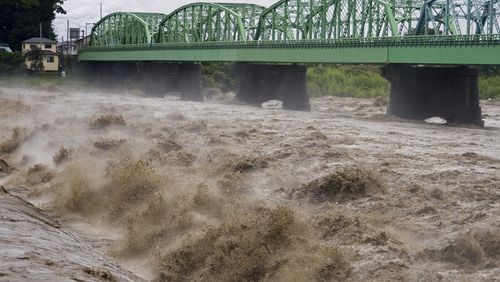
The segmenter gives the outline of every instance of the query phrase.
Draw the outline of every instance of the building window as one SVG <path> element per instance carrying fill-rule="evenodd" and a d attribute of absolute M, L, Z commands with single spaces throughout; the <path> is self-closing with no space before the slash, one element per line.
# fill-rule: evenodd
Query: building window
<path fill-rule="evenodd" d="M 31 44 L 30 47 L 31 50 L 37 49 L 38 48 L 37 45 L 33 44 Z"/>
<path fill-rule="evenodd" d="M 48 55 L 47 58 L 47 62 L 50 63 L 54 63 L 54 56 L 52 55 Z"/>
<path fill-rule="evenodd" d="M 51 49 L 52 47 L 52 45 L 50 44 L 45 44 L 45 49 Z"/>

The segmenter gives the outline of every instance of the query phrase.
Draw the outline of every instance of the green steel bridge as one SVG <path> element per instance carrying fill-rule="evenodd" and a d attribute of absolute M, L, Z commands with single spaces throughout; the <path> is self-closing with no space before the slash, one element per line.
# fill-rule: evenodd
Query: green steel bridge
<path fill-rule="evenodd" d="M 221 61 L 230 62 L 384 64 L 402 63 L 407 64 L 452 65 L 500 65 L 500 0 L 281 0 L 267 8 L 252 4 L 212 3 L 192 3 L 179 8 L 167 15 L 156 13 L 130 13 L 118 12 L 107 15 L 92 28 L 90 45 L 79 52 L 79 61 L 164 61 L 187 62 Z"/>
<path fill-rule="evenodd" d="M 478 71 L 474 66 L 487 65 L 500 65 L 500 0 L 280 0 L 268 8 L 252 4 L 218 3 L 193 3 L 180 7 L 168 15 L 157 13 L 131 13 L 117 12 L 106 16 L 93 27 L 89 45 L 79 51 L 78 59 L 99 81 L 121 83 L 124 77 L 130 77 L 141 73 L 146 92 L 160 95 L 177 90 L 185 100 L 203 100 L 200 80 L 201 62 L 235 62 L 235 73 L 241 78 L 237 96 L 241 101 L 256 104 L 272 99 L 284 100 L 284 108 L 296 110 L 310 110 L 306 84 L 306 63 L 363 64 L 383 65 L 381 73 L 391 84 L 391 95 L 388 113 L 405 118 L 425 118 L 431 116 L 440 116 L 451 121 L 482 124 L 478 91 Z"/>

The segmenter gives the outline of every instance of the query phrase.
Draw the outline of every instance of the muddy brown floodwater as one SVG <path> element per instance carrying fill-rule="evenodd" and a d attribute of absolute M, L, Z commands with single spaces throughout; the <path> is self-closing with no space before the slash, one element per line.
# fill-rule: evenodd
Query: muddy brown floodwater
<path fill-rule="evenodd" d="M 383 100 L 328 97 L 312 99 L 312 112 L 299 112 L 251 107 L 234 103 L 230 95 L 213 97 L 204 103 L 186 102 L 173 97 L 153 98 L 131 90 L 102 91 L 44 86 L 35 88 L 0 87 L 0 183 L 4 187 L 0 195 L 0 281 L 46 280 L 55 281 L 296 281 L 499 281 L 500 274 L 500 101 L 482 101 L 486 128 L 437 125 L 386 117 Z"/>

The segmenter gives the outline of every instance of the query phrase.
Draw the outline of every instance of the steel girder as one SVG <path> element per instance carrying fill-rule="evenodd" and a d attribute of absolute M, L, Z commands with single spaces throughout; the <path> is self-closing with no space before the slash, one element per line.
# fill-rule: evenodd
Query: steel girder
<path fill-rule="evenodd" d="M 259 40 L 290 40 L 313 39 L 330 39 L 352 37 L 373 37 L 419 35 L 441 35 L 496 34 L 500 33 L 500 0 L 357 0 L 280 0 L 262 13 L 257 36 Z"/>
<path fill-rule="evenodd" d="M 358 37 L 363 38 L 415 35 L 451 35 L 500 34 L 500 0 L 280 0 L 268 9 L 254 4 L 218 3 L 196 3 L 185 5 L 168 15 L 152 13 L 113 13 L 100 20 L 92 30 L 92 46 L 121 45 L 155 43 L 222 41 L 271 40 L 329 39 Z"/>
<path fill-rule="evenodd" d="M 257 30 L 259 24 L 260 16 L 265 9 L 265 7 L 253 4 L 231 3 L 218 3 L 236 13 L 241 17 L 246 33 L 246 39 L 251 40 L 255 39 L 256 34 Z"/>
<path fill-rule="evenodd" d="M 499 25 L 500 19 L 500 12 L 499 14 L 500 5 L 499 0 L 429 0 L 425 1 L 412 1 L 413 16 L 409 22 L 408 34 L 413 35 L 459 35 L 482 34 L 500 34 L 500 29 Z M 409 7 L 405 2 L 399 4 Z"/>
<path fill-rule="evenodd" d="M 281 0 L 268 9 L 250 4 L 227 4 L 195 3 L 181 7 L 169 15 L 153 14 L 114 13 L 103 18 L 92 30 L 91 46 L 79 50 L 79 59 L 102 61 L 114 60 L 177 61 L 224 61 L 294 63 L 320 62 L 377 64 L 382 63 L 447 64 L 485 64 L 500 65 L 500 0 Z"/>
<path fill-rule="evenodd" d="M 330 39 L 350 37 L 375 37 L 397 35 L 397 25 L 391 5 L 383 1 L 375 0 L 281 0 L 263 12 L 261 16 L 258 34 L 258 40 L 290 40 L 313 39 Z"/>
<path fill-rule="evenodd" d="M 110 14 L 103 18 L 92 28 L 91 35 L 91 46 L 110 46 L 119 45 L 142 44 L 147 44 L 154 43 L 153 38 L 158 31 L 159 23 L 166 15 L 158 13 L 136 13 L 119 12 Z"/>
<path fill-rule="evenodd" d="M 446 2 L 446 0 L 442 0 L 438 3 L 442 8 L 440 9 L 447 9 L 444 7 L 449 6 L 450 15 L 455 17 L 455 25 L 457 30 L 457 34 L 467 35 L 472 34 L 500 34 L 500 0 L 463 0 L 457 1 L 457 0 Z M 440 34 L 446 34 L 446 32 L 440 32 Z"/>
<path fill-rule="evenodd" d="M 348 64 L 389 64 L 393 63 L 443 65 L 500 65 L 500 34 L 495 35 L 417 36 L 382 37 L 376 38 L 347 38 L 324 40 L 270 41 L 212 42 L 179 43 L 129 46 L 107 46 L 86 48 L 79 52 L 79 59 L 88 61 L 156 61 L 191 62 L 252 62 L 275 63 L 325 63 Z"/>
<path fill-rule="evenodd" d="M 171 13 L 160 23 L 158 37 L 157 41 L 161 43 L 180 42 L 230 41 L 244 41 L 253 39 L 260 14 L 264 9 L 263 7 L 251 4 L 210 3 L 192 3 L 179 8 Z"/>

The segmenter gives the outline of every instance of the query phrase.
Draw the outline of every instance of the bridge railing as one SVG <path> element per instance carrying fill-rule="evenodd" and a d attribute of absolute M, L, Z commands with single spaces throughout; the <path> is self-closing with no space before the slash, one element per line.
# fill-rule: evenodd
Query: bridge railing
<path fill-rule="evenodd" d="M 462 35 L 440 36 L 413 36 L 391 37 L 355 38 L 324 39 L 306 40 L 259 41 L 234 41 L 212 42 L 201 42 L 187 43 L 183 42 L 146 44 L 103 46 L 89 46 L 82 49 L 81 52 L 90 51 L 109 51 L 114 50 L 118 51 L 129 50 L 142 50 L 146 49 L 151 50 L 159 49 L 163 50 L 167 49 L 178 50 L 193 49 L 235 49 L 258 48 L 368 48 L 405 47 L 417 47 L 456 46 L 479 46 L 500 45 L 500 34 L 482 34 L 480 35 Z"/>

